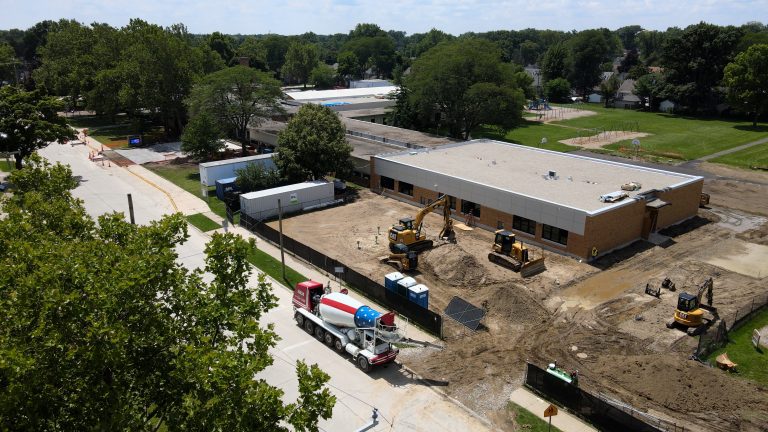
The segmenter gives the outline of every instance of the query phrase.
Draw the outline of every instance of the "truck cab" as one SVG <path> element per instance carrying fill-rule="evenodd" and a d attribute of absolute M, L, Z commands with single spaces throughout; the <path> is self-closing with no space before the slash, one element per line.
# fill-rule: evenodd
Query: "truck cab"
<path fill-rule="evenodd" d="M 298 309 L 305 309 L 311 313 L 315 313 L 321 298 L 325 291 L 324 285 L 315 281 L 310 280 L 304 282 L 298 283 L 294 291 L 292 302 L 294 307 Z"/>

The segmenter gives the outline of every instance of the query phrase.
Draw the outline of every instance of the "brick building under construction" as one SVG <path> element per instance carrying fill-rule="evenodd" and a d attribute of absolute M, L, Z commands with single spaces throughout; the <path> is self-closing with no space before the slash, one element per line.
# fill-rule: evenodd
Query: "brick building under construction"
<path fill-rule="evenodd" d="M 520 240 L 535 243 L 552 250 L 583 258 L 602 255 L 640 239 L 647 239 L 655 231 L 681 222 L 697 214 L 703 182 L 701 177 L 483 139 L 430 148 L 381 154 L 371 157 L 371 187 L 387 195 L 419 205 L 430 203 L 442 193 L 451 196 L 451 206 L 456 217 L 472 213 L 478 225 L 488 229 L 507 229 L 513 231 Z M 621 190 L 631 183 L 641 186 L 636 190 Z"/>

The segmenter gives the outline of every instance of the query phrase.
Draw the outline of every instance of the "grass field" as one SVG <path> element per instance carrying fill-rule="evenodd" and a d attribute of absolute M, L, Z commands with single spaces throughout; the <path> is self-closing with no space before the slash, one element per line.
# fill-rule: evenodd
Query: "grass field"
<path fill-rule="evenodd" d="M 569 151 L 575 148 L 556 142 L 560 140 L 579 137 L 580 129 L 595 129 L 616 130 L 631 126 L 651 135 L 641 139 L 641 153 L 647 156 L 684 160 L 694 159 L 766 137 L 768 133 L 768 127 L 764 126 L 752 127 L 750 122 L 715 118 L 696 118 L 663 113 L 652 113 L 621 109 L 606 108 L 598 104 L 567 105 L 567 106 L 597 112 L 595 115 L 560 121 L 553 124 L 543 124 L 526 120 L 523 125 L 504 134 L 495 129 L 486 127 L 480 128 L 473 133 L 473 137 L 485 137 L 504 140 L 530 146 L 539 147 L 542 137 L 547 137 L 548 143 L 543 148 L 560 151 Z M 762 159 L 768 158 L 768 147 L 760 146 L 747 156 Z M 631 148 L 630 139 L 609 145 L 605 148 L 617 152 L 622 148 Z M 731 158 L 722 163 L 732 164 Z M 740 161 L 736 160 L 733 164 L 740 165 Z"/>
<path fill-rule="evenodd" d="M 759 351 L 752 345 L 751 338 L 753 330 L 768 326 L 768 308 L 764 308 L 761 312 L 759 312 L 748 322 L 729 334 L 730 342 L 723 348 L 712 353 L 707 359 L 714 364 L 716 356 L 726 351 L 730 359 L 737 364 L 738 373 L 733 375 L 755 381 L 763 385 L 768 385 L 768 350 L 763 349 Z"/>
<path fill-rule="evenodd" d="M 14 170 L 15 168 L 15 162 L 13 159 L 7 160 L 4 159 L 0 160 L 0 171 L 5 172 L 10 172 Z"/>
<path fill-rule="evenodd" d="M 67 118 L 67 122 L 71 125 L 80 128 L 87 128 L 90 137 L 113 149 L 118 148 L 124 148 L 128 147 L 128 135 L 138 135 L 138 128 L 126 115 L 121 115 L 113 119 L 108 117 L 98 116 L 84 116 Z M 144 144 L 150 144 L 161 142 L 163 135 L 163 130 L 161 126 L 146 126 L 143 136 Z"/>
<path fill-rule="evenodd" d="M 507 406 L 507 411 L 514 416 L 516 423 L 522 430 L 536 432 L 546 432 L 550 431 L 560 432 L 560 429 L 553 426 L 549 430 L 549 424 L 526 409 L 510 401 Z"/>
<path fill-rule="evenodd" d="M 200 196 L 200 184 L 199 170 L 196 166 L 188 165 L 166 165 L 162 166 L 152 165 L 145 165 L 145 167 L 175 184 L 185 190 L 197 196 Z M 208 205 L 212 212 L 223 218 L 226 218 L 226 207 L 225 203 L 217 198 L 213 189 L 209 189 Z M 239 223 L 239 215 L 236 215 L 234 222 L 235 224 Z"/>
<path fill-rule="evenodd" d="M 768 143 L 754 146 L 750 148 L 729 154 L 711 160 L 709 162 L 720 163 L 745 168 L 760 167 L 758 168 L 768 169 Z"/>
<path fill-rule="evenodd" d="M 202 214 L 198 213 L 193 215 L 186 216 L 187 221 L 191 224 L 199 229 L 204 232 L 212 231 L 221 227 L 221 225 Z"/>
<path fill-rule="evenodd" d="M 309 278 L 304 276 L 290 267 L 286 265 L 286 278 L 283 280 L 282 273 L 282 266 L 280 261 L 265 252 L 258 249 L 254 249 L 249 253 L 248 260 L 249 262 L 271 277 L 278 281 L 285 282 L 289 289 L 295 286 L 297 283 L 309 280 Z"/>

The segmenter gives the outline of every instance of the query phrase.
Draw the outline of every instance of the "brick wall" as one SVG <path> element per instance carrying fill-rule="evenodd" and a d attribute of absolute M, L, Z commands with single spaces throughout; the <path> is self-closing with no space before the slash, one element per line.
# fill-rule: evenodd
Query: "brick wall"
<path fill-rule="evenodd" d="M 660 193 L 657 197 L 672 204 L 660 209 L 657 223 L 657 230 L 680 222 L 698 214 L 700 196 L 703 186 L 703 179 L 691 184 L 672 190 Z"/>
<path fill-rule="evenodd" d="M 572 244 L 569 237 L 569 251 L 575 255 L 586 258 L 591 257 L 591 252 L 593 247 L 598 250 L 598 254 L 602 254 L 614 249 L 620 247 L 640 238 L 641 236 L 645 211 L 645 201 L 634 201 L 633 202 L 618 208 L 586 219 L 584 236 L 573 236 L 580 238 Z"/>

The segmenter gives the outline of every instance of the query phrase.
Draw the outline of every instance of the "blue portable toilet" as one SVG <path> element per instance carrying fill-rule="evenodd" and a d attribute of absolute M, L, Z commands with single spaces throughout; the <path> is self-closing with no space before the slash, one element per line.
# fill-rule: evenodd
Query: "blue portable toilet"
<path fill-rule="evenodd" d="M 422 284 L 418 284 L 408 288 L 408 295 L 409 301 L 418 305 L 424 308 L 428 308 L 428 300 L 429 288 Z"/>
<path fill-rule="evenodd" d="M 397 281 L 396 290 L 398 294 L 404 297 L 408 298 L 408 288 L 418 284 L 414 278 L 410 277 L 406 277 Z"/>
<path fill-rule="evenodd" d="M 395 292 L 397 291 L 397 282 L 405 277 L 402 273 L 398 272 L 393 272 L 385 275 L 384 280 L 384 285 L 387 290 Z"/>
<path fill-rule="evenodd" d="M 226 193 L 234 191 L 238 191 L 239 189 L 236 183 L 237 177 L 232 177 L 230 178 L 220 179 L 215 181 L 216 189 L 216 195 L 218 199 L 223 201 Z"/>

